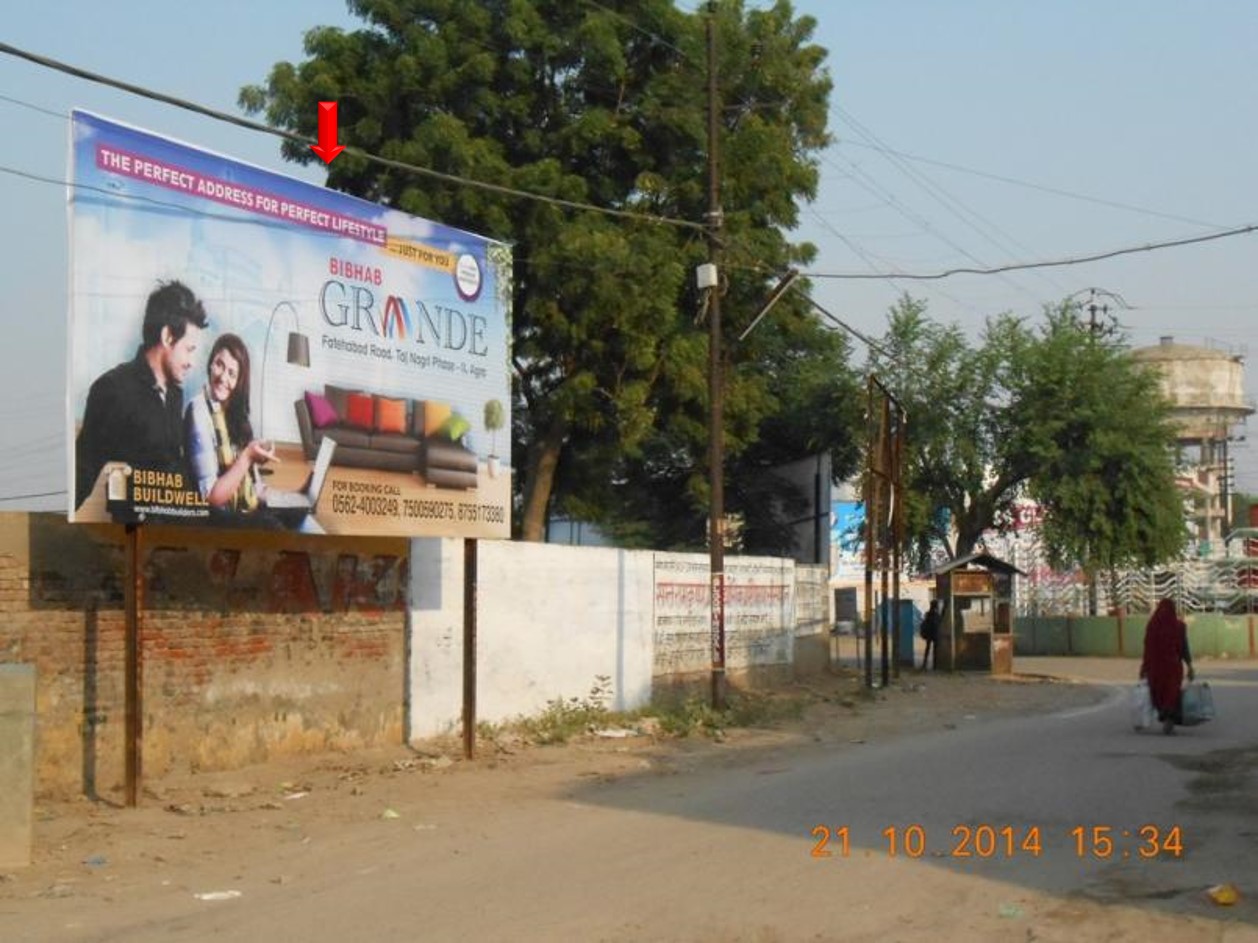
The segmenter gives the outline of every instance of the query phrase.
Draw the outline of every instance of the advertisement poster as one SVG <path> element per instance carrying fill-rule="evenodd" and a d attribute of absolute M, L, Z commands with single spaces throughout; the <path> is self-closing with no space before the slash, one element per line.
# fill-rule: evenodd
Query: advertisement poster
<path fill-rule="evenodd" d="M 865 516 L 863 503 L 856 501 L 832 501 L 831 506 L 830 524 L 831 562 L 831 578 L 849 581 L 863 578 L 865 563 L 864 555 L 865 539 Z"/>
<path fill-rule="evenodd" d="M 790 663 L 795 626 L 794 564 L 790 561 L 750 557 L 732 557 L 725 560 L 725 604 L 726 666 L 731 670 Z M 712 655 L 710 560 L 701 556 L 657 554 L 654 567 L 654 603 L 655 643 L 653 670 L 655 674 L 683 674 L 710 670 Z"/>
<path fill-rule="evenodd" d="M 70 519 L 77 522 L 152 522 L 334 534 L 510 538 L 510 433 L 511 247 L 77 111 L 72 116 L 70 212 L 71 274 L 68 375 Z"/>

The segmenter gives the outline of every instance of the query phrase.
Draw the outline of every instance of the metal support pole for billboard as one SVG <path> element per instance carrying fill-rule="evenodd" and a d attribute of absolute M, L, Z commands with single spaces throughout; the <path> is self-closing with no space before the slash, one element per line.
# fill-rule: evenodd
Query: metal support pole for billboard
<path fill-rule="evenodd" d="M 708 290 L 709 342 L 709 394 L 710 400 L 709 445 L 710 486 L 709 529 L 711 624 L 711 703 L 714 710 L 723 710 L 726 702 L 725 651 L 724 497 L 723 478 L 723 413 L 721 297 L 719 260 L 721 216 L 717 157 L 719 105 L 716 56 L 715 3 L 710 3 L 706 23 L 708 83 L 708 173 L 709 195 L 708 230 L 709 261 L 715 270 L 716 281 Z"/>
<path fill-rule="evenodd" d="M 470 759 L 474 758 L 477 719 L 476 706 L 477 666 L 477 619 L 478 541 L 474 538 L 464 538 L 463 597 L 463 695 L 462 718 L 464 758 Z"/>
<path fill-rule="evenodd" d="M 124 730 L 125 742 L 125 805 L 131 808 L 137 807 L 141 787 L 143 714 L 142 685 L 143 674 L 142 655 L 142 641 L 143 575 L 140 555 L 141 535 L 140 525 L 128 524 L 125 529 L 126 580 L 124 594 L 125 616 L 124 692 L 125 710 Z"/>

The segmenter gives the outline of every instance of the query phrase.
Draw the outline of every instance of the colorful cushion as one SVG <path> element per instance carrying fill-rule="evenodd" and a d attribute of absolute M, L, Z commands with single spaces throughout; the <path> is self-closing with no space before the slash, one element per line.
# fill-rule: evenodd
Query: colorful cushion
<path fill-rule="evenodd" d="M 438 435 L 446 421 L 450 418 L 452 410 L 448 403 L 437 401 L 424 401 L 423 416 L 423 436 L 428 437 Z"/>
<path fill-rule="evenodd" d="M 443 425 L 440 433 L 452 442 L 459 442 L 470 428 L 470 421 L 455 412 L 446 421 Z"/>
<path fill-rule="evenodd" d="M 313 426 L 320 429 L 336 424 L 338 420 L 338 415 L 334 407 L 325 396 L 316 393 L 306 392 L 305 399 L 311 418 Z"/>
<path fill-rule="evenodd" d="M 406 434 L 406 400 L 376 396 L 374 400 L 374 427 L 377 432 L 387 433 Z"/>
<path fill-rule="evenodd" d="M 356 393 L 361 391 L 340 387 L 330 384 L 325 384 L 325 397 L 332 405 L 341 421 L 348 421 L 348 398 L 350 393 Z"/>
<path fill-rule="evenodd" d="M 345 418 L 346 424 L 369 431 L 374 427 L 374 397 L 370 395 L 351 391 L 347 396 L 347 412 Z"/>

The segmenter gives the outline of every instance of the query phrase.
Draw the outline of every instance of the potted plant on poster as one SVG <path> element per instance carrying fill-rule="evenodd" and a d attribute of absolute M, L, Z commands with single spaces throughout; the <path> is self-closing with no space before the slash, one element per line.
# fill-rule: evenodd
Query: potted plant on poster
<path fill-rule="evenodd" d="M 496 453 L 496 431 L 502 428 L 505 418 L 504 408 L 498 399 L 491 399 L 485 403 L 483 419 L 486 430 L 491 433 L 491 449 L 487 461 L 488 472 L 491 477 L 496 477 L 499 470 L 499 459 Z"/>

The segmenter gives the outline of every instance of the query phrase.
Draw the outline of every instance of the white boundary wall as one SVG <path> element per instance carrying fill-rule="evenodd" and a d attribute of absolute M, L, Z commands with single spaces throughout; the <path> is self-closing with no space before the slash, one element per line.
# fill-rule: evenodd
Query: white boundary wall
<path fill-rule="evenodd" d="M 709 669 L 710 610 L 707 599 L 707 556 L 514 542 L 482 541 L 478 545 L 477 719 L 493 723 L 538 713 L 553 699 L 587 696 L 599 675 L 611 679 L 611 709 L 627 710 L 648 704 L 655 680 L 682 677 Z M 463 540 L 434 538 L 411 541 L 408 732 L 412 740 L 459 731 L 462 704 Z M 730 668 L 791 665 L 795 633 L 795 566 L 792 560 L 760 557 L 729 557 L 726 561 L 727 599 L 727 663 Z"/>

